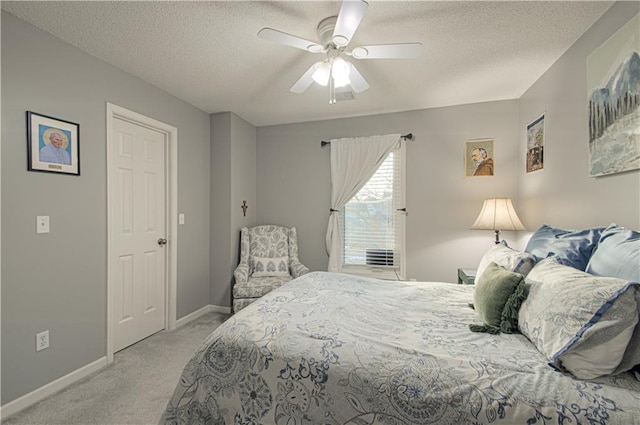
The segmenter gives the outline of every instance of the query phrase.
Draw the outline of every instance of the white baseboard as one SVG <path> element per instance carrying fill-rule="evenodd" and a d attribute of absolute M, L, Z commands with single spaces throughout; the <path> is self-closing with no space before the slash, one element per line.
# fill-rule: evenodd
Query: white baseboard
<path fill-rule="evenodd" d="M 210 306 L 212 312 L 214 312 L 224 314 L 231 314 L 231 307 L 227 307 L 214 305 L 209 305 L 209 308 Z"/>
<path fill-rule="evenodd" d="M 87 376 L 97 371 L 107 365 L 107 358 L 103 357 L 72 372 L 35 390 L 16 399 L 0 407 L 0 418 L 4 419 L 32 405 L 61 390 Z"/>
<path fill-rule="evenodd" d="M 4 419 L 28 407 L 61 390 L 107 365 L 107 357 L 105 356 L 58 379 L 12 401 L 0 407 L 0 419 Z M 211 305 L 207 305 L 181 318 L 176 321 L 176 328 L 186 324 L 208 313 L 213 312 L 227 314 L 231 314 L 231 308 L 222 306 Z"/>
<path fill-rule="evenodd" d="M 231 308 L 222 306 L 211 305 L 207 305 L 181 318 L 176 321 L 176 328 L 180 327 L 208 313 L 213 312 L 225 314 L 231 314 Z"/>

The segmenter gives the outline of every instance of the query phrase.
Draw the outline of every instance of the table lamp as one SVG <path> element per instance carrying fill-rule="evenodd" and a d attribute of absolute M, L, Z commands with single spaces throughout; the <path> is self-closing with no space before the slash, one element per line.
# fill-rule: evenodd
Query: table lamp
<path fill-rule="evenodd" d="M 483 206 L 479 215 L 475 222 L 470 228 L 474 230 L 494 230 L 495 234 L 495 244 L 500 243 L 499 234 L 501 230 L 507 230 L 512 231 L 525 229 L 514 209 L 510 198 L 494 198 L 485 200 Z"/>

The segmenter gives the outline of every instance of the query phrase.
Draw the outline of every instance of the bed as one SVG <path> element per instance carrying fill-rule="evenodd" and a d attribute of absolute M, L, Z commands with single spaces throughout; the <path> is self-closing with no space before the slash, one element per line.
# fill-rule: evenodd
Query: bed
<path fill-rule="evenodd" d="M 211 334 L 187 364 L 161 419 L 162 424 L 281 424 L 285 425 L 320 424 L 362 425 L 433 424 L 640 424 L 640 376 L 631 371 L 590 379 L 578 379 L 567 372 L 551 366 L 548 358 L 523 334 L 495 334 L 471 332 L 469 324 L 482 324 L 477 312 L 470 306 L 474 299 L 474 286 L 440 282 L 416 282 L 388 281 L 324 272 L 311 272 L 271 292 L 230 318 Z"/>

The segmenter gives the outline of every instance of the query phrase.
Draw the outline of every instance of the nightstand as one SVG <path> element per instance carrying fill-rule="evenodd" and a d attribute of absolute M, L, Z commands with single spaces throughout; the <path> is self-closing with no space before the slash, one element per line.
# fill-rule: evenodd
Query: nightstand
<path fill-rule="evenodd" d="M 475 282 L 476 275 L 477 269 L 473 268 L 459 268 L 458 271 L 458 284 L 474 284 Z"/>

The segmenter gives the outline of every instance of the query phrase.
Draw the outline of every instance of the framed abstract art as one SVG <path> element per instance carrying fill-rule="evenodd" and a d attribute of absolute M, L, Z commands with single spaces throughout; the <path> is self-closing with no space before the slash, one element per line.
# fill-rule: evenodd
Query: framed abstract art
<path fill-rule="evenodd" d="M 640 30 L 640 14 L 637 14 L 598 48 L 587 57 L 589 157 L 589 176 L 594 177 L 640 169 Z"/>

